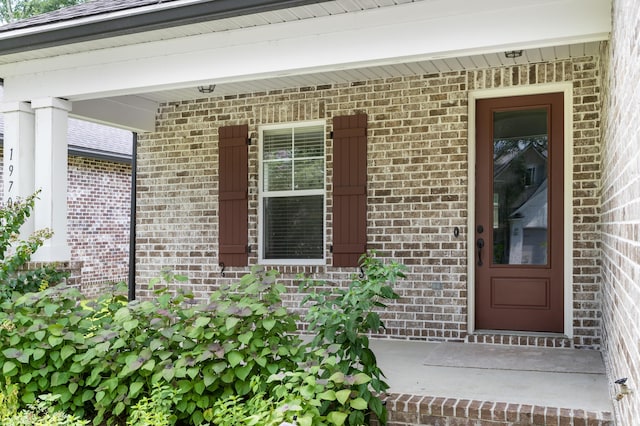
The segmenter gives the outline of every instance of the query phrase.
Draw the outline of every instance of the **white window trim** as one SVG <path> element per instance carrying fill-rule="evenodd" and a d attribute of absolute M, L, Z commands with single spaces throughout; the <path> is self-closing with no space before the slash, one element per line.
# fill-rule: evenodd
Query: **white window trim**
<path fill-rule="evenodd" d="M 258 238 L 258 263 L 266 265 L 303 265 L 314 266 L 326 264 L 326 249 L 327 231 L 326 226 L 327 180 L 326 159 L 327 155 L 326 150 L 326 131 L 327 125 L 325 120 L 315 120 L 311 121 L 302 121 L 258 126 Z M 286 195 L 284 191 L 278 191 L 283 196 L 298 195 L 298 196 L 313 195 L 323 195 L 323 215 L 324 219 L 322 223 L 323 235 L 322 258 L 316 259 L 265 259 L 263 243 L 264 239 L 264 227 L 263 206 L 265 194 L 263 190 L 263 134 L 265 130 L 289 129 L 291 128 L 310 127 L 313 126 L 321 126 L 324 128 L 323 135 L 323 143 L 324 155 L 323 161 L 324 177 L 323 188 L 318 190 L 301 190 L 297 191 L 293 190 Z"/>

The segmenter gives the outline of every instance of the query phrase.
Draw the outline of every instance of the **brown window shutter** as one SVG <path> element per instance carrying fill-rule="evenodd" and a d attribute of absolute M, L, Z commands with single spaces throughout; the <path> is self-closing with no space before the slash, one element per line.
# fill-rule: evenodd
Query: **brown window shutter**
<path fill-rule="evenodd" d="M 366 233 L 367 135 L 367 114 L 358 114 L 356 115 L 334 117 L 333 122 L 333 266 L 359 266 L 359 258 L 366 250 L 367 237 Z"/>
<path fill-rule="evenodd" d="M 219 263 L 225 266 L 246 266 L 248 262 L 248 149 L 247 141 L 248 137 L 248 125 L 236 125 L 219 128 L 219 245 Z"/>

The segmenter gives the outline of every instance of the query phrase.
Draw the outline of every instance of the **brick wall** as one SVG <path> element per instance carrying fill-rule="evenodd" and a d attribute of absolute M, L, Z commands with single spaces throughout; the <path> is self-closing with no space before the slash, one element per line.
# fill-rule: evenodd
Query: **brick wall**
<path fill-rule="evenodd" d="M 130 201 L 131 165 L 78 157 L 69 157 L 68 170 L 68 234 L 73 270 L 73 284 L 78 285 L 86 296 L 95 296 L 106 289 L 110 283 L 128 280 L 129 254 Z M 0 183 L 2 176 L 2 149 L 0 149 Z"/>
<path fill-rule="evenodd" d="M 567 81 L 574 84 L 574 230 L 576 239 L 574 285 L 575 346 L 596 348 L 600 342 L 600 304 L 598 237 L 599 204 L 597 185 L 599 174 L 599 107 L 600 95 L 598 57 L 589 57 L 532 65 L 357 82 L 171 103 L 160 106 L 156 132 L 139 136 L 137 272 L 139 288 L 165 266 L 189 276 L 189 289 L 201 298 L 223 281 L 233 280 L 250 268 L 228 268 L 224 279 L 217 264 L 217 132 L 218 126 L 248 123 L 252 141 L 249 154 L 249 240 L 252 250 L 249 263 L 257 263 L 258 125 L 324 119 L 330 132 L 331 117 L 361 112 L 368 113 L 368 246 L 384 257 L 400 261 L 409 267 L 408 278 L 395 287 L 401 298 L 384 314 L 390 335 L 401 338 L 461 341 L 467 337 L 467 246 L 466 242 L 468 185 L 468 90 Z M 278 267 L 289 289 L 288 304 L 295 307 L 300 298 L 294 280 L 296 273 L 303 272 L 343 285 L 355 269 L 332 267 L 327 243 L 327 267 Z M 332 242 L 331 191 L 332 141 L 327 139 L 327 242 Z M 454 226 L 463 231 L 455 238 Z"/>
<path fill-rule="evenodd" d="M 128 281 L 129 261 L 129 243 L 131 184 L 131 165 L 78 157 L 70 157 L 68 168 L 68 232 L 73 260 L 82 260 L 82 292 L 88 295 L 96 295 L 103 291 L 110 283 Z"/>
<path fill-rule="evenodd" d="M 640 172 L 640 34 L 640 3 L 634 0 L 613 0 L 613 30 L 610 45 L 604 56 L 608 58 L 604 65 L 605 77 L 604 123 L 602 157 L 602 269 L 604 288 L 604 307 L 603 311 L 604 333 L 603 340 L 607 362 L 612 380 L 628 376 L 630 386 L 636 389 L 635 393 L 614 404 L 618 425 L 636 425 L 640 420 L 640 397 L 637 390 L 640 385 Z M 612 383 L 612 393 L 617 393 L 620 389 Z"/>

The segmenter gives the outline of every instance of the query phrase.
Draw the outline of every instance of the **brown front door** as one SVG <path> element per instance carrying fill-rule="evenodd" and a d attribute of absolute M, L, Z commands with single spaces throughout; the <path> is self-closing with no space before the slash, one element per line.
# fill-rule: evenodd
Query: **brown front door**
<path fill-rule="evenodd" d="M 564 118 L 562 93 L 476 100 L 476 127 L 477 149 L 476 179 L 475 255 L 476 329 L 548 332 L 563 332 L 563 295 L 564 289 L 563 228 Z"/>

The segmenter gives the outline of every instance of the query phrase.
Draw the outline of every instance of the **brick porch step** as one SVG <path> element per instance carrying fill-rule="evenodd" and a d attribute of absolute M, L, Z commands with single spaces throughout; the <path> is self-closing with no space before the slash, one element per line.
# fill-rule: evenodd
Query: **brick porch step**
<path fill-rule="evenodd" d="M 518 345 L 463 343 L 437 343 L 387 340 L 372 340 L 371 345 L 389 385 L 387 404 L 389 414 L 389 426 L 424 426 L 428 425 L 447 426 L 541 425 L 570 426 L 614 426 L 614 421 L 610 379 L 607 378 L 601 354 L 597 351 L 555 347 L 539 347 L 531 345 Z"/>
<path fill-rule="evenodd" d="M 549 425 L 562 426 L 611 426 L 615 425 L 612 412 L 595 412 L 578 409 L 570 409 L 498 402 L 446 398 L 405 394 L 390 394 L 386 399 L 386 403 L 389 414 L 388 426 L 457 426 L 538 425 L 545 426 Z M 370 424 L 377 425 L 375 420 Z"/>

